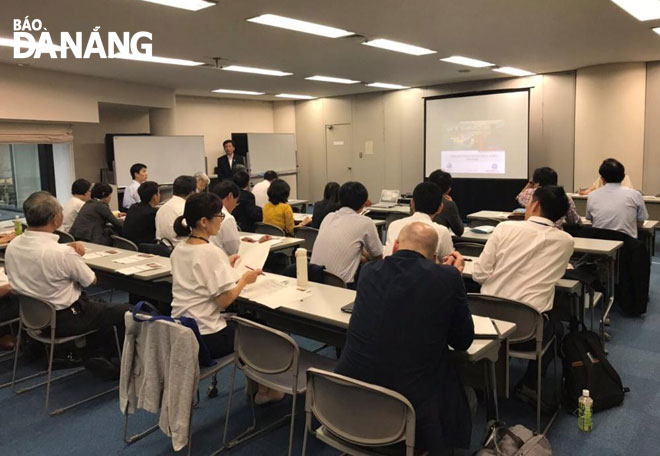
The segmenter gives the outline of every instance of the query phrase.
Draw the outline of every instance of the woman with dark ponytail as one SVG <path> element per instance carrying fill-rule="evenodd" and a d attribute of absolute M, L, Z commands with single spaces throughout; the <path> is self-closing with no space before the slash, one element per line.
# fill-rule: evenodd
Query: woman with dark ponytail
<path fill-rule="evenodd" d="M 219 232 L 223 217 L 222 202 L 216 194 L 203 192 L 192 195 L 186 200 L 184 214 L 175 220 L 174 229 L 178 236 L 188 236 L 188 240 L 178 243 L 171 256 L 173 283 L 172 317 L 184 316 L 195 318 L 201 335 L 213 358 L 218 358 L 233 352 L 234 332 L 232 327 L 228 325 L 221 312 L 234 302 L 245 286 L 256 281 L 262 270 L 247 271 L 240 277 L 233 267 L 238 258 L 237 254 L 229 257 L 219 247 L 208 241 Z M 260 385 L 255 401 L 261 404 L 281 399 L 284 395 Z"/>

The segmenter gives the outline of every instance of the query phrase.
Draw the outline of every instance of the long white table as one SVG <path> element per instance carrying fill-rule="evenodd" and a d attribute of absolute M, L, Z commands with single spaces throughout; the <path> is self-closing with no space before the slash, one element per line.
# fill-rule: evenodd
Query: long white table
<path fill-rule="evenodd" d="M 273 240 L 269 241 L 270 245 L 270 253 L 291 248 L 295 248 L 304 244 L 305 240 L 300 238 L 276 236 L 271 236 Z M 241 239 L 245 237 L 249 237 L 256 240 L 263 236 L 262 234 L 251 233 L 247 232 L 239 232 Z"/>

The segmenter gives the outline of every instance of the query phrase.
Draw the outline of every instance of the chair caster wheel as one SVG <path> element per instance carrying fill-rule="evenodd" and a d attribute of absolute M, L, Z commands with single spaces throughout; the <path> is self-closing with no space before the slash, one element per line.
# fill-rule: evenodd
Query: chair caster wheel
<path fill-rule="evenodd" d="M 218 396 L 218 389 L 216 386 L 212 385 L 210 385 L 207 390 L 207 397 L 212 398 L 214 398 Z"/>

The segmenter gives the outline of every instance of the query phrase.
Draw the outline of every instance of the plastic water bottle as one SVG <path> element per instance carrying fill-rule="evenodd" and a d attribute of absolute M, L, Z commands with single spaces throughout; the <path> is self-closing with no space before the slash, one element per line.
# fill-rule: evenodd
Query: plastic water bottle
<path fill-rule="evenodd" d="M 14 221 L 13 220 L 15 233 L 16 235 L 20 235 L 24 232 L 23 231 L 22 223 L 18 215 L 16 215 Z"/>
<path fill-rule="evenodd" d="M 308 284 L 307 254 L 306 248 L 298 248 L 295 253 L 296 261 L 297 283 L 297 288 L 301 289 L 305 289 Z"/>
<path fill-rule="evenodd" d="M 583 388 L 582 395 L 578 401 L 578 428 L 582 431 L 587 432 L 591 432 L 593 427 L 592 413 L 593 409 L 593 400 L 590 396 L 589 390 Z"/>

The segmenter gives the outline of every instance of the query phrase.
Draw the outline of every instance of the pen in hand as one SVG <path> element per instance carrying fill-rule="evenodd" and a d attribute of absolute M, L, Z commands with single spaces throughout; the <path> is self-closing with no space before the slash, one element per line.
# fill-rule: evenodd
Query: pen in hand
<path fill-rule="evenodd" d="M 245 266 L 248 270 L 255 271 L 255 269 L 249 266 Z M 265 276 L 265 273 L 261 272 L 259 275 Z"/>

